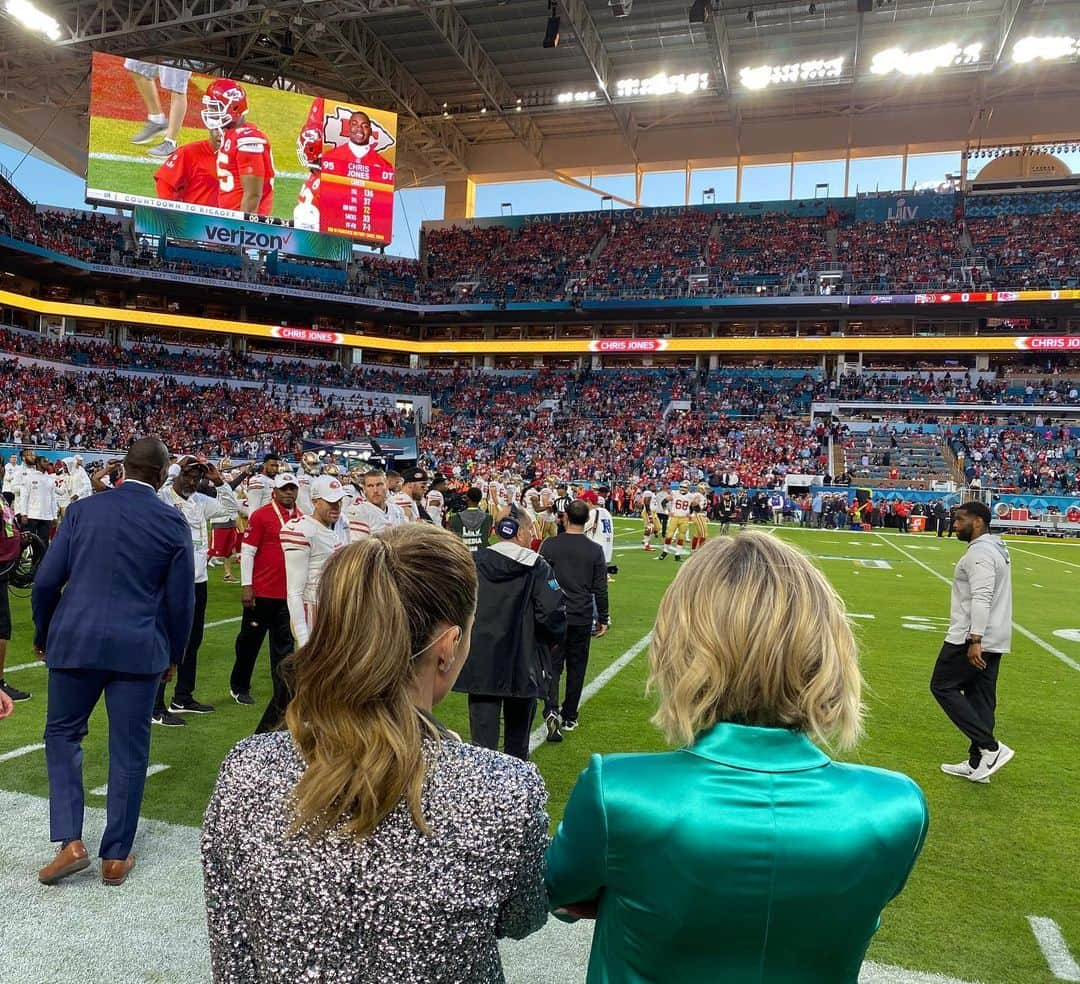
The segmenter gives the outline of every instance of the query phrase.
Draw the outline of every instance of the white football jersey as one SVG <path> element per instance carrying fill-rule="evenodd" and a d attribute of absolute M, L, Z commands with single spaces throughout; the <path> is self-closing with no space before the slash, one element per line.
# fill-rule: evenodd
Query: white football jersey
<path fill-rule="evenodd" d="M 348 529 L 337 525 L 330 529 L 310 516 L 302 516 L 283 525 L 279 535 L 285 558 L 288 605 L 294 635 L 299 646 L 306 644 L 313 623 L 322 571 L 330 556 L 349 542 Z"/>
<path fill-rule="evenodd" d="M 274 482 L 270 477 L 262 473 L 257 473 L 249 477 L 247 481 L 247 509 L 249 515 L 259 508 L 269 503 Z"/>
<path fill-rule="evenodd" d="M 298 493 L 296 503 L 298 509 L 303 513 L 308 516 L 312 514 L 314 509 L 313 502 L 311 495 L 311 488 L 313 480 L 312 476 L 301 470 L 296 473 L 296 477 L 298 486 Z"/>
<path fill-rule="evenodd" d="M 671 497 L 670 508 L 671 515 L 678 517 L 682 517 L 689 516 L 694 495 L 689 492 L 676 491 Z"/>
<path fill-rule="evenodd" d="M 395 506 L 397 506 L 405 516 L 407 521 L 414 522 L 419 520 L 419 514 L 416 509 L 415 503 L 409 495 L 402 491 L 391 493 L 391 500 Z"/>
<path fill-rule="evenodd" d="M 346 512 L 347 517 L 350 542 L 356 542 L 393 526 L 405 524 L 408 520 L 402 511 L 394 503 L 387 501 L 385 511 L 364 499 L 353 503 Z"/>
<path fill-rule="evenodd" d="M 611 514 L 606 508 L 600 507 L 594 509 L 585 530 L 587 536 L 602 547 L 606 563 L 611 564 L 614 546 L 614 526 Z"/>
<path fill-rule="evenodd" d="M 433 489 L 428 491 L 426 495 L 425 506 L 434 524 L 439 527 L 443 527 L 443 514 L 445 506 L 444 497 L 441 491 Z"/>

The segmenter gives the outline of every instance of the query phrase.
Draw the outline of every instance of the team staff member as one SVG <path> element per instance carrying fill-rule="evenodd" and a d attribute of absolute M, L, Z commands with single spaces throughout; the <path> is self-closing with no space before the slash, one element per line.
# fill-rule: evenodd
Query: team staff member
<path fill-rule="evenodd" d="M 549 562 L 565 598 L 567 627 L 565 639 L 553 649 L 549 688 L 545 700 L 545 718 L 549 741 L 562 741 L 562 731 L 572 731 L 577 727 L 580 700 L 586 673 L 595 613 L 597 638 L 606 633 L 609 621 L 607 575 L 607 566 L 601 546 L 584 535 L 589 518 L 589 504 L 582 500 L 575 500 L 566 507 L 564 535 L 544 541 L 539 555 Z M 566 670 L 565 698 L 560 708 L 560 683 L 564 665 Z"/>
<path fill-rule="evenodd" d="M 395 503 L 388 501 L 388 492 L 385 473 L 374 468 L 363 475 L 363 497 L 355 500 L 347 511 L 347 516 L 350 542 L 355 542 L 394 526 L 406 524 L 409 520 Z"/>
<path fill-rule="evenodd" d="M 453 689 L 468 696 L 471 741 L 482 747 L 497 749 L 501 722 L 506 754 L 525 760 L 529 757 L 529 737 L 537 698 L 546 698 L 548 686 L 549 647 L 562 639 L 566 630 L 566 612 L 563 593 L 548 562 L 529 547 L 533 536 L 533 524 L 521 508 L 511 504 L 509 513 L 494 524 L 499 542 L 474 554 L 479 582 L 476 615 L 472 628 L 470 654 Z"/>
<path fill-rule="evenodd" d="M 653 498 L 653 507 L 656 515 L 659 521 L 661 538 L 667 541 L 668 537 L 667 534 L 669 519 L 669 514 L 672 496 L 669 488 L 663 485 Z"/>
<path fill-rule="evenodd" d="M 59 509 L 54 478 L 45 471 L 47 464 L 45 457 L 35 457 L 26 472 L 21 485 L 21 513 L 20 526 L 40 539 L 47 551 L 50 544 L 52 528 L 58 517 Z"/>
<path fill-rule="evenodd" d="M 479 487 L 470 487 L 466 493 L 467 508 L 450 516 L 449 529 L 461 539 L 474 555 L 489 544 L 493 523 L 491 514 L 481 506 L 485 496 Z"/>
<path fill-rule="evenodd" d="M 330 557 L 349 542 L 348 527 L 339 524 L 343 500 L 347 494 L 341 482 L 332 476 L 322 474 L 310 484 L 314 510 L 311 516 L 301 516 L 282 526 L 280 537 L 285 559 L 287 600 L 291 627 L 297 647 L 306 645 L 315 619 L 319 584 L 323 568 Z"/>
<path fill-rule="evenodd" d="M 949 628 L 932 675 L 931 691 L 950 720 L 970 740 L 968 760 L 940 766 L 945 773 L 984 783 L 1014 757 L 1014 751 L 994 737 L 996 689 L 1001 656 L 1010 650 L 1012 622 L 1011 567 L 1007 549 L 1000 537 L 990 534 L 991 512 L 985 504 L 974 500 L 958 507 L 955 521 L 957 537 L 970 545 L 956 565 L 952 585 Z"/>
<path fill-rule="evenodd" d="M 178 715 L 186 713 L 204 714 L 213 712 L 213 706 L 196 701 L 194 694 L 196 682 L 198 652 L 203 637 L 208 587 L 208 542 L 207 525 L 214 520 L 236 515 L 239 505 L 235 495 L 215 465 L 192 456 L 184 456 L 173 469 L 178 471 L 171 484 L 163 487 L 159 493 L 161 500 L 179 512 L 188 524 L 194 560 L 195 611 L 185 655 L 178 668 L 173 697 L 167 708 L 165 703 L 166 681 L 161 681 L 154 708 L 153 723 L 165 726 L 183 726 L 186 722 Z M 216 489 L 216 499 L 196 490 L 203 479 L 209 480 Z"/>
<path fill-rule="evenodd" d="M 293 475 L 284 473 L 276 477 L 271 502 L 251 513 L 241 548 L 240 565 L 241 570 L 242 624 L 235 643 L 235 660 L 230 679 L 230 692 L 238 704 L 250 705 L 254 703 L 251 691 L 252 675 L 264 640 L 269 633 L 270 665 L 273 695 L 257 731 L 271 730 L 280 721 L 287 703 L 287 691 L 280 675 L 281 662 L 294 650 L 288 607 L 285 562 L 280 536 L 283 527 L 302 515 L 296 507 L 299 484 Z"/>
<path fill-rule="evenodd" d="M 91 714 L 104 693 L 109 723 L 109 765 L 106 825 L 100 847 L 103 882 L 120 886 L 135 864 L 131 856 L 149 760 L 151 715 L 158 683 L 182 661 L 194 613 L 194 560 L 190 533 L 183 516 L 156 497 L 170 463 L 167 449 L 158 439 L 144 438 L 134 443 L 125 458 L 125 480 L 115 491 L 76 502 L 58 533 L 57 542 L 37 571 L 31 599 L 35 629 L 35 649 L 49 669 L 45 740 L 50 802 L 50 839 L 62 845 L 54 860 L 37 874 L 42 884 L 51 884 L 90 865 L 82 837 L 84 798 L 81 748 Z"/>

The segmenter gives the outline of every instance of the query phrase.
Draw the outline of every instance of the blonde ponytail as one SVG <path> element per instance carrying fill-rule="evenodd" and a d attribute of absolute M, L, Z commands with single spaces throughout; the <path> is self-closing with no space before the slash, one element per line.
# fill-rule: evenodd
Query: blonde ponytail
<path fill-rule="evenodd" d="M 472 556 L 457 536 L 424 524 L 410 524 L 348 546 L 328 561 L 321 580 L 316 621 L 308 643 L 291 658 L 293 695 L 285 720 L 307 767 L 294 792 L 294 830 L 317 836 L 337 827 L 357 839 L 366 836 L 404 799 L 419 831 L 429 834 L 420 803 L 426 768 L 422 738 L 422 720 L 412 703 L 413 656 L 432 640 L 433 631 L 439 624 L 464 625 L 475 609 L 476 577 Z"/>

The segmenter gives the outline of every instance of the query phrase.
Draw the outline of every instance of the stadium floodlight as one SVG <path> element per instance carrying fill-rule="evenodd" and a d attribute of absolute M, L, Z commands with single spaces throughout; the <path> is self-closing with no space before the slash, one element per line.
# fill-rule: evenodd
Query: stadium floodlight
<path fill-rule="evenodd" d="M 911 52 L 896 48 L 887 49 L 875 55 L 871 61 L 870 71 L 877 75 L 887 75 L 895 72 L 907 76 L 919 76 L 931 74 L 940 69 L 976 65 L 980 60 L 982 49 L 981 43 L 973 43 L 962 47 L 954 42 L 948 42 L 937 47 Z"/>
<path fill-rule="evenodd" d="M 777 66 L 766 65 L 742 68 L 739 74 L 740 80 L 745 87 L 754 90 L 760 90 L 772 85 L 805 83 L 838 78 L 843 74 L 844 56 L 830 59 L 817 59 Z"/>
<path fill-rule="evenodd" d="M 1068 36 L 1049 36 L 1045 37 L 1029 36 L 1018 40 L 1013 48 L 1012 59 L 1016 64 L 1025 64 L 1036 60 L 1051 61 L 1080 55 L 1080 39 Z"/>
<path fill-rule="evenodd" d="M 558 104 L 577 104 L 590 102 L 597 99 L 597 92 L 594 90 L 587 90 L 583 91 L 570 91 L 559 93 L 555 99 Z"/>
<path fill-rule="evenodd" d="M 59 39 L 61 35 L 61 26 L 54 18 L 40 10 L 29 0 L 6 0 L 5 9 L 17 22 L 27 29 L 45 36 L 54 41 Z"/>
<path fill-rule="evenodd" d="M 671 75 L 660 73 L 648 78 L 632 78 L 617 80 L 616 85 L 616 95 L 620 98 L 629 98 L 641 96 L 661 96 L 677 94 L 688 95 L 709 89 L 709 73 L 702 72 Z"/>

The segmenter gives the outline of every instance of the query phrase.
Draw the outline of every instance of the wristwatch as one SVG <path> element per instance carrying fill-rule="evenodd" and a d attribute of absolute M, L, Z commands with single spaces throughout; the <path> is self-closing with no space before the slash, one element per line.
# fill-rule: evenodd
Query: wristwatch
<path fill-rule="evenodd" d="M 977 643 L 981 644 L 982 636 L 980 635 L 969 635 L 968 640 L 969 643 Z"/>

